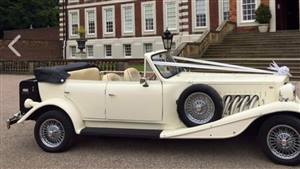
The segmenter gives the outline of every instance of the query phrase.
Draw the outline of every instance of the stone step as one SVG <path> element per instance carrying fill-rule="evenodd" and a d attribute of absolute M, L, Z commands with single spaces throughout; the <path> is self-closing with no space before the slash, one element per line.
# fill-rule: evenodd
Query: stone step
<path fill-rule="evenodd" d="M 250 32 L 233 32 L 227 35 L 227 37 L 263 37 L 284 36 L 284 37 L 289 36 L 300 36 L 300 32 L 298 31 L 290 31 L 286 32 L 270 32 L 266 33 Z"/>
<path fill-rule="evenodd" d="M 300 81 L 300 31 L 281 31 L 283 32 L 267 33 L 259 33 L 255 32 L 251 33 L 240 33 L 234 32 L 227 35 L 224 39 L 222 43 L 218 44 L 211 44 L 204 54 L 201 59 L 215 61 L 217 62 L 233 64 L 243 66 L 257 68 L 266 70 L 273 61 L 274 60 L 280 66 L 286 66 L 290 68 L 290 71 L 293 75 L 292 80 Z"/>
<path fill-rule="evenodd" d="M 276 44 L 259 44 L 255 43 L 251 44 L 241 44 L 243 43 L 237 44 L 231 44 L 224 42 L 223 43 L 217 44 L 210 44 L 209 48 L 219 47 L 230 48 L 234 47 L 241 48 L 241 47 L 246 48 L 263 48 L 261 47 L 268 48 L 279 48 L 277 47 L 282 48 L 298 48 L 300 47 L 300 43 L 296 43 L 292 44 L 293 43 Z"/>
<path fill-rule="evenodd" d="M 264 45 L 266 46 L 260 45 L 255 45 L 257 46 L 251 45 L 252 46 L 248 45 L 249 46 L 243 45 L 245 46 L 239 45 L 241 46 L 236 45 L 232 46 L 228 45 L 213 45 L 208 48 L 210 50 L 267 50 L 272 51 L 285 50 L 283 51 L 291 50 L 295 50 L 300 51 L 300 46 L 297 45 L 293 46 L 287 46 L 289 45 L 283 46 L 272 46 Z"/>
<path fill-rule="evenodd" d="M 247 40 L 251 41 L 249 40 L 272 40 L 276 41 L 281 40 L 289 40 L 293 41 L 297 40 L 295 41 L 299 40 L 299 38 L 300 36 L 284 36 L 278 37 L 280 36 L 276 37 L 250 37 L 236 36 L 232 37 L 234 36 L 230 37 L 226 37 L 225 36 L 224 41 L 234 41 Z"/>
<path fill-rule="evenodd" d="M 228 41 L 224 40 L 223 43 L 224 44 L 239 45 L 244 44 L 242 45 L 246 45 L 250 44 L 250 45 L 254 44 L 258 45 L 263 44 L 273 45 L 282 44 L 286 45 L 288 44 L 299 45 L 300 47 L 300 37 L 299 40 L 290 40 L 292 41 L 286 40 L 247 40 L 243 39 L 245 40 Z"/>
<path fill-rule="evenodd" d="M 207 49 L 220 50 L 233 50 L 231 49 L 240 50 L 238 49 L 243 50 L 300 50 L 300 45 L 295 45 L 291 46 L 285 45 L 286 46 L 280 45 L 273 46 L 269 45 L 212 45 Z"/>
<path fill-rule="evenodd" d="M 266 49 L 265 50 L 261 49 L 254 49 L 250 50 L 240 49 L 237 48 L 224 50 L 225 49 L 209 49 L 211 48 L 207 49 L 205 53 L 208 54 L 269 54 L 280 55 L 291 54 L 300 56 L 300 48 L 298 49 L 278 49 L 274 50 Z"/>
<path fill-rule="evenodd" d="M 299 37 L 300 35 L 300 33 L 296 33 L 292 34 L 261 34 L 263 35 L 259 34 L 251 34 L 253 35 L 245 34 L 241 34 L 243 35 L 237 34 L 229 34 L 224 38 L 228 39 L 243 38 L 251 38 L 249 39 L 253 38 L 260 39 L 277 38 L 282 38 L 280 37 L 287 38 L 292 38 Z"/>

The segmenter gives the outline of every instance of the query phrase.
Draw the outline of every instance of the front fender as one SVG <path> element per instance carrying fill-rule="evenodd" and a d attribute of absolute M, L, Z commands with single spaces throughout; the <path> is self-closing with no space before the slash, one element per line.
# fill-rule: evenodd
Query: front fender
<path fill-rule="evenodd" d="M 79 134 L 81 130 L 85 127 L 82 119 L 81 116 L 80 112 L 76 109 L 72 103 L 66 100 L 62 99 L 51 99 L 38 103 L 27 112 L 17 123 L 19 123 L 23 122 L 27 119 L 38 110 L 46 106 L 55 106 L 60 108 L 66 112 L 70 118 L 73 124 L 75 132 L 78 134 Z"/>
<path fill-rule="evenodd" d="M 159 137 L 164 138 L 193 138 L 197 139 L 198 138 L 228 138 L 236 136 L 240 134 L 244 131 L 257 119 L 263 116 L 280 112 L 292 112 L 300 114 L 300 104 L 295 102 L 274 102 L 269 104 L 261 106 L 228 116 L 216 121 L 202 125 L 189 128 L 185 128 L 172 130 L 164 130 Z"/>

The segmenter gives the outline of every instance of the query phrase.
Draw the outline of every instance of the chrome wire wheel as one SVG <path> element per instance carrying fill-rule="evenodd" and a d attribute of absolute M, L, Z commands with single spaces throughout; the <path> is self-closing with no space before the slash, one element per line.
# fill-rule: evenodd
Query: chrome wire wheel
<path fill-rule="evenodd" d="M 194 93 L 193 93 L 186 98 L 184 105 L 184 110 L 186 115 L 188 119 L 194 123 L 199 124 L 204 124 L 208 122 L 214 117 L 215 109 L 215 105 L 213 101 L 210 96 L 202 92 L 196 92 Z"/>
<path fill-rule="evenodd" d="M 61 122 L 55 119 L 47 119 L 42 123 L 40 127 L 39 132 L 40 139 L 44 145 L 51 148 L 55 148 L 59 146 L 63 143 L 65 136 L 65 130 Z"/>
<path fill-rule="evenodd" d="M 300 153 L 300 136 L 298 131 L 294 128 L 288 125 L 276 125 L 270 129 L 267 135 L 267 143 L 268 147 L 272 153 L 274 155 L 278 158 L 286 160 L 290 160 L 296 158 Z"/>

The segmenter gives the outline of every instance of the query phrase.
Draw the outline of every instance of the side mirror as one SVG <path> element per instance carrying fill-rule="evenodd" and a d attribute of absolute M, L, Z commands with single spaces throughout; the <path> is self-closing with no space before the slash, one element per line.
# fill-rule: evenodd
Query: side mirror
<path fill-rule="evenodd" d="M 146 78 L 145 79 L 144 77 L 140 79 L 140 84 L 143 84 L 143 87 L 149 87 L 149 83 L 148 85 Z"/>

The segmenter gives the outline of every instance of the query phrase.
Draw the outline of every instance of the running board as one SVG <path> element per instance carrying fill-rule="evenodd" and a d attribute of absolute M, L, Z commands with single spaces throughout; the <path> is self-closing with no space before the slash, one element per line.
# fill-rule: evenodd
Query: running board
<path fill-rule="evenodd" d="M 160 135 L 162 131 L 163 130 L 156 130 L 138 129 L 125 129 L 107 128 L 85 128 L 81 130 L 80 135 L 94 135 L 98 136 L 98 135 L 102 136 L 121 137 L 140 138 L 160 139 Z"/>

